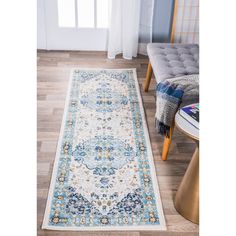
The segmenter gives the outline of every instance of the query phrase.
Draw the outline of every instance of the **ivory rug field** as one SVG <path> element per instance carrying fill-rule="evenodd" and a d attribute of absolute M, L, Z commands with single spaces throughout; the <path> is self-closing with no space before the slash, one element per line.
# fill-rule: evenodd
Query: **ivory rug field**
<path fill-rule="evenodd" d="M 118 230 L 166 230 L 165 223 L 155 170 L 150 142 L 135 69 L 121 69 L 117 70 L 99 69 L 74 69 L 72 72 L 57 150 L 42 228 L 57 230 L 76 230 L 80 231 L 93 230 L 109 231 Z"/>

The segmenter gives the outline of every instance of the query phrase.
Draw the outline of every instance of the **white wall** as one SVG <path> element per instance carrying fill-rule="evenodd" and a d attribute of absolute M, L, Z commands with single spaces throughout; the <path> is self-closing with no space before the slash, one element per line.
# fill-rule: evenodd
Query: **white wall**
<path fill-rule="evenodd" d="M 40 49 L 46 49 L 47 46 L 46 41 L 46 30 L 45 25 L 46 27 L 45 20 L 45 12 L 44 1 L 46 0 L 37 0 L 37 48 Z"/>

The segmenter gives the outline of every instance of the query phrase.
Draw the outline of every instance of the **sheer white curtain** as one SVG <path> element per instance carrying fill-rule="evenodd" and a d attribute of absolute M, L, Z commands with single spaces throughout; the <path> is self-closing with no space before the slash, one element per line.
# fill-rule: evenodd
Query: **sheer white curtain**
<path fill-rule="evenodd" d="M 128 59 L 132 59 L 132 57 L 136 57 L 139 49 L 145 53 L 145 46 L 138 47 L 140 42 L 146 44 L 147 42 L 151 42 L 151 35 L 154 0 L 111 0 L 110 23 L 109 29 L 108 48 L 108 58 L 114 59 L 117 54 L 123 53 L 123 58 Z"/>

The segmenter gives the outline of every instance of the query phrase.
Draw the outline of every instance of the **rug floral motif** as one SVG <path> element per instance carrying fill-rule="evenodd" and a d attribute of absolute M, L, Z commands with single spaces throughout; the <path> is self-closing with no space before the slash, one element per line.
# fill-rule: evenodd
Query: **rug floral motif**
<path fill-rule="evenodd" d="M 124 229 L 128 230 L 141 229 L 165 229 L 165 224 L 155 172 L 147 129 L 135 70 L 131 69 L 117 70 L 74 69 L 72 75 L 60 137 L 47 204 L 43 225 L 44 229 L 75 230 L 89 230 Z"/>

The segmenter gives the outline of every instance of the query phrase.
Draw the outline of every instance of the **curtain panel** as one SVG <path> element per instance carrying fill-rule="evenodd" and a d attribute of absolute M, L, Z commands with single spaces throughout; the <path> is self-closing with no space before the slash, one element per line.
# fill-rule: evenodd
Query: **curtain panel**
<path fill-rule="evenodd" d="M 152 25 L 154 5 L 154 0 L 111 0 L 110 19 L 109 33 L 108 44 L 108 59 L 115 59 L 116 55 L 122 53 L 124 59 L 132 59 L 132 57 L 136 57 L 138 52 L 146 55 L 146 44 L 152 41 Z"/>

